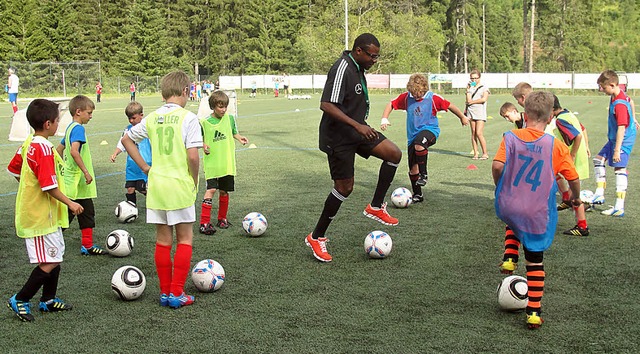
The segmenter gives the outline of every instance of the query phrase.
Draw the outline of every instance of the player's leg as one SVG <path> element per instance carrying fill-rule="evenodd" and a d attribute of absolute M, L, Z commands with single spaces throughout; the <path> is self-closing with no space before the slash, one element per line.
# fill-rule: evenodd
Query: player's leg
<path fill-rule="evenodd" d="M 89 198 L 85 199 L 81 199 L 76 201 L 83 206 L 84 210 L 83 212 L 77 216 L 80 230 L 81 232 L 81 255 L 108 255 L 107 251 L 94 244 L 93 235 L 94 229 L 96 225 L 95 222 L 95 210 L 93 200 Z"/>
<path fill-rule="evenodd" d="M 192 223 L 195 219 L 195 208 L 187 208 L 177 211 L 171 211 L 167 214 L 171 217 L 174 214 L 179 214 L 178 220 L 184 220 L 185 222 L 176 223 L 175 225 L 177 244 L 174 259 L 173 274 L 170 289 L 169 302 L 169 306 L 173 308 L 178 308 L 184 306 L 191 305 L 195 300 L 193 296 L 185 294 L 184 290 L 184 286 L 191 267 L 193 234 L 192 227 Z M 193 213 L 192 217 L 189 213 Z M 190 222 L 187 220 L 193 220 Z"/>
<path fill-rule="evenodd" d="M 479 156 L 478 148 L 476 138 L 477 121 L 470 119 L 469 123 L 471 131 L 471 141 L 472 145 L 473 159 L 477 160 Z"/>
<path fill-rule="evenodd" d="M 368 144 L 363 144 L 357 153 L 366 158 L 370 155 L 380 158 L 382 161 L 380 169 L 376 189 L 372 201 L 365 209 L 363 214 L 386 225 L 398 225 L 398 219 L 390 216 L 386 210 L 386 203 L 384 203 L 384 199 L 393 180 L 399 163 L 402 157 L 402 153 L 396 144 L 389 140 L 380 133 L 378 141 Z"/>
<path fill-rule="evenodd" d="M 412 188 L 412 203 L 424 202 L 424 199 L 421 186 L 417 184 L 419 177 L 419 172 L 417 163 L 415 160 L 415 152 L 414 145 L 410 144 L 408 148 L 407 160 L 408 160 L 409 173 L 408 173 Z"/>
<path fill-rule="evenodd" d="M 39 310 L 45 312 L 54 312 L 71 310 L 73 305 L 63 302 L 57 295 L 58 282 L 61 269 L 60 265 L 63 260 L 65 245 L 62 230 L 58 230 L 45 236 L 44 241 L 44 245 L 49 251 L 40 264 L 41 269 L 49 274 L 49 276 L 42 285 L 42 294 L 39 305 Z"/>
<path fill-rule="evenodd" d="M 207 179 L 207 189 L 204 194 L 203 201 L 201 205 L 200 226 L 198 231 L 202 234 L 209 235 L 213 235 L 216 231 L 215 227 L 211 223 L 212 199 L 218 187 L 218 180 L 214 178 L 210 179 Z"/>
<path fill-rule="evenodd" d="M 596 189 L 593 197 L 592 204 L 604 204 L 605 201 L 604 194 L 606 186 L 606 179 L 605 162 L 611 158 L 613 147 L 611 142 L 607 142 L 600 151 L 597 156 L 593 158 L 594 169 L 594 173 L 596 184 Z"/>
<path fill-rule="evenodd" d="M 135 193 L 136 191 L 136 181 L 126 181 L 125 183 L 126 193 L 125 198 L 126 196 L 126 200 L 134 204 L 135 206 L 137 203 L 137 198 Z"/>
<path fill-rule="evenodd" d="M 503 259 L 500 265 L 500 270 L 502 274 L 512 274 L 517 269 L 517 265 L 519 258 L 519 254 L 520 242 L 513 231 L 509 226 L 505 226 L 505 230 L 504 249 Z"/>
<path fill-rule="evenodd" d="M 148 223 L 156 223 L 156 243 L 154 256 L 154 260 L 159 281 L 160 293 L 160 306 L 169 306 L 168 301 L 172 279 L 173 271 L 173 263 L 171 253 L 173 241 L 173 228 L 166 224 L 166 211 L 147 209 Z"/>
<path fill-rule="evenodd" d="M 428 148 L 436 143 L 436 137 L 431 131 L 427 130 L 421 130 L 411 143 L 414 147 L 414 157 L 416 162 L 418 166 L 420 176 L 417 182 L 418 185 L 422 186 L 426 185 L 428 178 Z"/>
<path fill-rule="evenodd" d="M 602 211 L 602 214 L 616 217 L 620 217 L 624 216 L 624 207 L 628 182 L 628 175 L 626 167 L 615 167 L 614 170 L 616 178 L 616 198 L 615 205 L 607 210 Z M 628 154 L 623 152 L 621 155 L 621 162 L 615 165 L 622 165 L 626 166 L 626 162 L 628 161 Z"/>
<path fill-rule="evenodd" d="M 217 221 L 216 227 L 217 226 L 223 229 L 227 229 L 231 224 L 227 221 L 227 216 L 229 205 L 229 192 L 234 191 L 234 176 L 229 175 L 223 177 L 219 179 L 219 205 Z"/>
<path fill-rule="evenodd" d="M 543 263 L 543 252 L 535 252 L 529 251 L 525 246 L 524 251 L 525 259 L 526 263 L 528 292 L 528 300 L 526 309 L 527 319 L 527 324 L 529 329 L 534 329 L 540 327 L 543 322 L 541 315 L 541 300 L 543 296 L 544 290 L 545 273 Z"/>
<path fill-rule="evenodd" d="M 476 127 L 475 134 L 476 140 L 479 144 L 482 151 L 481 159 L 487 159 L 489 158 L 486 144 L 486 140 L 484 136 L 484 131 L 485 121 L 481 120 L 477 120 L 479 121 L 476 121 Z"/>

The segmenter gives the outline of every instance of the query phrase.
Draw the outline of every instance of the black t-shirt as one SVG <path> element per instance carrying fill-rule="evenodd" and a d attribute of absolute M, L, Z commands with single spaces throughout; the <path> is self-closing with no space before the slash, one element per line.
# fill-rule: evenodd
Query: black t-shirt
<path fill-rule="evenodd" d="M 344 51 L 342 55 L 333 65 L 328 73 L 321 99 L 321 102 L 329 102 L 334 104 L 343 112 L 352 119 L 364 125 L 367 118 L 369 105 L 367 101 L 366 84 L 366 80 L 364 74 L 364 69 L 359 68 L 354 61 L 349 55 L 350 51 Z M 350 126 L 340 122 L 326 113 L 323 113 L 320 125 L 319 142 L 320 149 L 325 152 L 336 145 L 347 144 L 363 140 L 356 130 Z"/>

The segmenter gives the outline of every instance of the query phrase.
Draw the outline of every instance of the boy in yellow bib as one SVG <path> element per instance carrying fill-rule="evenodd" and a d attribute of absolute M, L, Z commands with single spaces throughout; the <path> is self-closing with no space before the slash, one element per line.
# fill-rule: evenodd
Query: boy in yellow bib
<path fill-rule="evenodd" d="M 199 230 L 201 234 L 212 235 L 217 231 L 211 223 L 212 200 L 217 188 L 219 191 L 219 206 L 216 226 L 225 229 L 231 225 L 227 219 L 229 200 L 229 192 L 234 191 L 234 176 L 236 175 L 235 144 L 233 139 L 237 140 L 244 145 L 248 143 L 248 139 L 238 133 L 234 116 L 226 113 L 230 98 L 222 91 L 214 91 L 209 98 L 209 105 L 213 112 L 210 116 L 199 121 L 202 127 L 205 154 L 203 160 L 204 169 L 207 185 L 202 204 Z"/>
<path fill-rule="evenodd" d="M 59 112 L 57 103 L 42 99 L 36 99 L 29 106 L 26 113 L 28 122 L 35 132 L 27 138 L 12 159 L 7 169 L 19 182 L 15 210 L 15 224 L 18 237 L 24 238 L 30 262 L 38 264 L 20 291 L 7 300 L 7 305 L 22 321 L 33 321 L 34 317 L 30 310 L 30 299 L 42 288 L 42 294 L 39 305 L 40 312 L 53 312 L 69 310 L 73 307 L 56 297 L 58 281 L 65 248 L 62 229 L 68 227 L 68 209 L 74 216 L 83 213 L 83 206 L 69 199 L 64 193 L 64 186 L 57 183 L 62 177 L 61 169 L 63 161 L 47 138 L 55 134 L 59 123 Z"/>

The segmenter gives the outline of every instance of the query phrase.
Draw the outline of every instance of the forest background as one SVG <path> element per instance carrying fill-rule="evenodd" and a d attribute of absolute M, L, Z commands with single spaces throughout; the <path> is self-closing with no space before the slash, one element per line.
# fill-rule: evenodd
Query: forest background
<path fill-rule="evenodd" d="M 296 74 L 325 73 L 345 46 L 343 0 L 0 0 L 0 62 L 9 64 L 13 61 L 50 62 L 100 61 L 102 74 L 108 76 L 161 75 L 172 69 L 179 68 L 193 74 L 198 67 L 199 74 L 214 75 L 270 74 L 286 72 Z M 479 68 L 484 72 L 598 72 L 606 68 L 637 73 L 640 63 L 639 0 L 357 0 L 349 0 L 348 4 L 349 22 L 349 47 L 358 33 L 373 32 L 382 44 L 380 61 L 370 72 L 379 73 L 410 73 L 414 72 L 457 73 Z M 532 31 L 534 35 L 532 51 L 530 45 Z"/>

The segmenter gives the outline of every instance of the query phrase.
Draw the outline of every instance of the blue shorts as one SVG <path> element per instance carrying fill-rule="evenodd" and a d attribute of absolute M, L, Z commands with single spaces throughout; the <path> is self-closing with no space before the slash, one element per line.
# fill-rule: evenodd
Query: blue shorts
<path fill-rule="evenodd" d="M 629 154 L 622 150 L 620 156 L 620 161 L 616 163 L 613 160 L 613 156 L 614 144 L 609 140 L 602 148 L 598 154 L 598 155 L 603 157 L 607 160 L 610 167 L 619 168 L 623 168 L 627 167 L 629 159 Z"/>
<path fill-rule="evenodd" d="M 9 100 L 9 102 L 17 102 L 17 99 L 18 93 L 10 93 L 8 94 Z"/>

